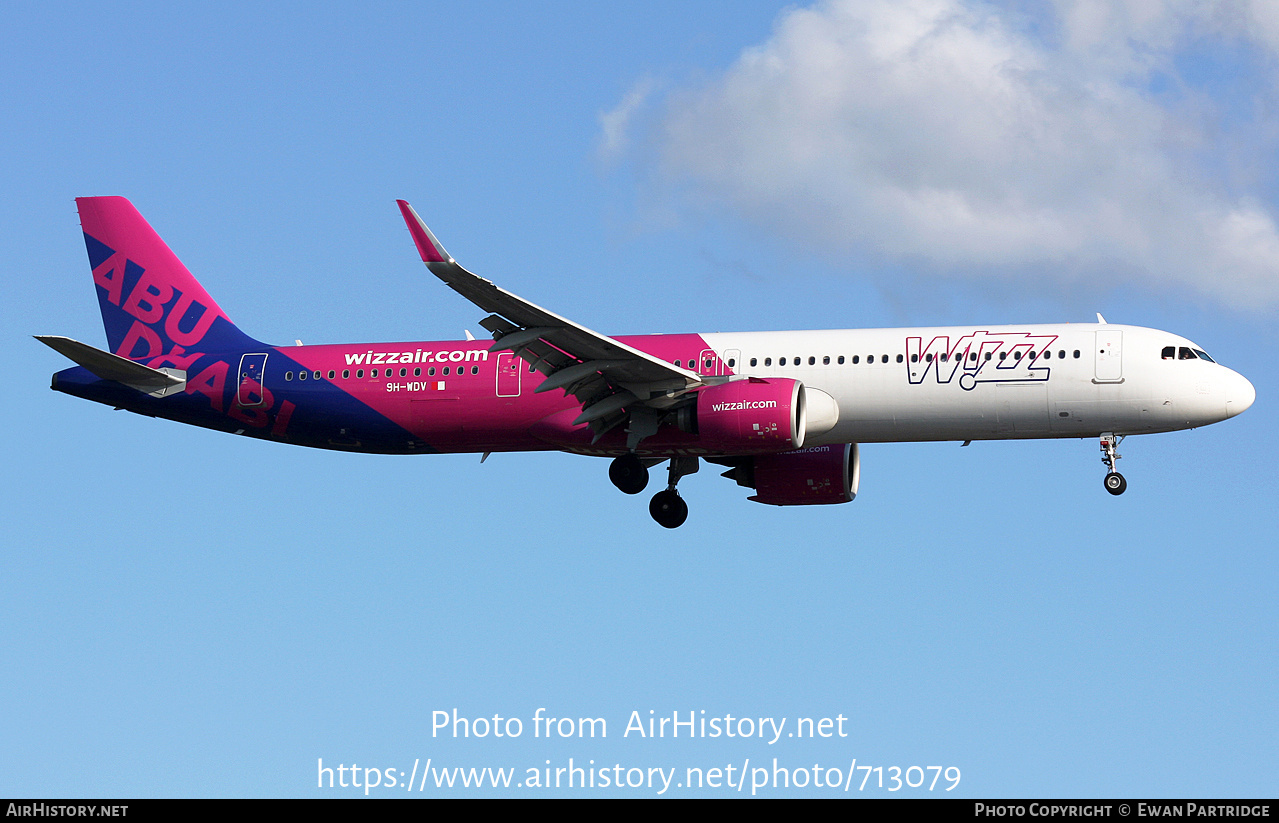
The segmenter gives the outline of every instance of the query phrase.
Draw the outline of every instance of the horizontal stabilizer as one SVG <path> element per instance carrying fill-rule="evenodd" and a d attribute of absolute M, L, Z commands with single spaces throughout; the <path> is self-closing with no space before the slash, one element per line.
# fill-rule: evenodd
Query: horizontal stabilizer
<path fill-rule="evenodd" d="M 158 370 L 63 336 L 34 336 L 41 342 L 72 360 L 99 378 L 118 382 L 147 393 L 166 394 L 168 389 L 185 384 L 185 378 L 173 370 Z"/>

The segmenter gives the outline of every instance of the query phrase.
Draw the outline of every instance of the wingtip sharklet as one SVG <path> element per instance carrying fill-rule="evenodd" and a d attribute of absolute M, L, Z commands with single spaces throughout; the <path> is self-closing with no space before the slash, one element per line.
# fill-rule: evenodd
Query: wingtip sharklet
<path fill-rule="evenodd" d="M 401 199 L 396 201 L 399 207 L 421 257 L 424 263 L 451 263 L 455 262 L 407 201 Z"/>

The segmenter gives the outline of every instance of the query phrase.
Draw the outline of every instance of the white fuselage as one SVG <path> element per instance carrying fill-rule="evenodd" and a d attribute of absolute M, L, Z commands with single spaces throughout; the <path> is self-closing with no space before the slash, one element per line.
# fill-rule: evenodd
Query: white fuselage
<path fill-rule="evenodd" d="M 1052 325 L 951 327 L 702 334 L 703 339 L 735 375 L 792 377 L 833 397 L 838 406 L 838 424 L 809 440 L 806 446 L 826 443 L 1072 437 L 1169 431 L 1207 425 L 1245 411 L 1256 395 L 1250 383 L 1240 375 L 1203 357 L 1201 348 L 1177 335 L 1152 329 L 1110 324 L 1056 324 Z"/>

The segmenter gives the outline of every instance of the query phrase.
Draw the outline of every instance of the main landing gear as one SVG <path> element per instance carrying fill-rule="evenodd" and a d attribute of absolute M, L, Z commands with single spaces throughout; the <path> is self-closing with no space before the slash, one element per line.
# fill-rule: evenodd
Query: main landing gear
<path fill-rule="evenodd" d="M 698 457 L 684 457 L 671 458 L 668 474 L 668 487 L 653 496 L 649 508 L 650 514 L 659 525 L 669 529 L 677 528 L 686 521 L 689 508 L 676 489 L 679 478 L 696 472 L 699 468 Z M 609 470 L 610 479 L 617 488 L 627 494 L 639 494 L 648 485 L 649 472 L 643 461 L 632 452 L 612 460 Z"/>
<path fill-rule="evenodd" d="M 1107 466 L 1108 472 L 1104 479 L 1104 486 L 1109 493 L 1116 496 L 1124 493 L 1127 487 L 1127 483 L 1124 477 L 1115 470 L 1115 462 L 1122 457 L 1116 452 L 1116 448 L 1125 436 L 1111 433 L 1102 433 L 1100 441 L 1100 447 L 1102 454 L 1102 461 Z"/>
<path fill-rule="evenodd" d="M 694 473 L 699 470 L 699 461 L 697 457 L 683 456 L 671 458 L 668 474 L 668 484 L 667 489 L 656 494 L 652 499 L 649 506 L 650 514 L 659 525 L 669 529 L 677 528 L 686 521 L 688 514 L 688 507 L 679 494 L 676 487 L 679 479 L 686 475 Z"/>
<path fill-rule="evenodd" d="M 638 494 L 646 488 L 649 480 L 649 473 L 647 468 L 641 460 L 632 452 L 612 460 L 609 470 L 609 479 L 618 489 L 627 494 Z"/>
<path fill-rule="evenodd" d="M 672 487 L 658 493 L 651 500 L 649 510 L 652 517 L 660 525 L 669 529 L 677 528 L 686 521 L 688 514 L 688 506 L 679 494 L 676 488 Z"/>

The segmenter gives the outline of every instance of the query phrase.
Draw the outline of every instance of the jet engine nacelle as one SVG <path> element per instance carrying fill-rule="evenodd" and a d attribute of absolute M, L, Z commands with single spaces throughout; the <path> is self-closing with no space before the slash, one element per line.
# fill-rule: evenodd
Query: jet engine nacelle
<path fill-rule="evenodd" d="M 727 452 L 763 454 L 797 449 L 803 445 L 806 428 L 805 388 L 799 381 L 787 378 L 750 378 L 707 387 L 697 392 L 696 415 L 696 431 L 700 445 Z"/>
<path fill-rule="evenodd" d="M 831 444 L 775 454 L 762 455 L 752 458 L 753 487 L 758 491 L 750 500 L 771 505 L 810 505 L 843 503 L 853 501 L 858 489 L 860 469 L 858 444 Z"/>

